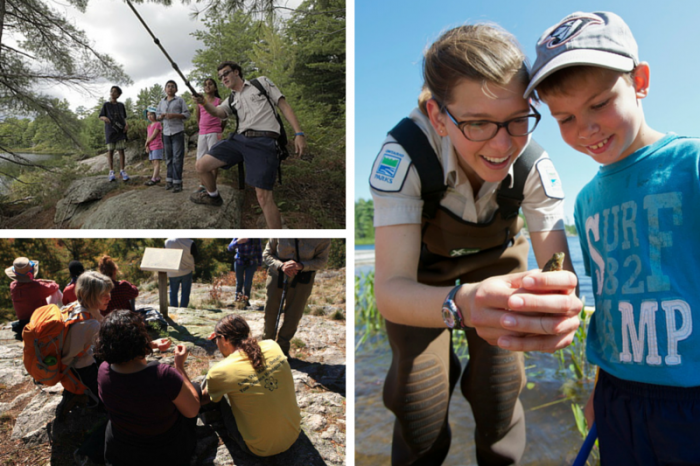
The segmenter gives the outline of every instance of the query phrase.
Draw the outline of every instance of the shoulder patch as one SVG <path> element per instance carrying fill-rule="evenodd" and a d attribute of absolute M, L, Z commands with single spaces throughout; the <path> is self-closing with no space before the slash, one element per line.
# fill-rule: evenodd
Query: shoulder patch
<path fill-rule="evenodd" d="M 563 199 L 565 197 L 561 181 L 552 161 L 548 158 L 545 158 L 538 161 L 536 165 L 545 194 L 550 198 L 559 199 Z"/>
<path fill-rule="evenodd" d="M 411 161 L 403 148 L 398 143 L 388 143 L 383 146 L 375 160 L 370 177 L 370 183 L 371 187 L 379 191 L 386 192 L 399 192 L 402 188 L 410 167 Z"/>

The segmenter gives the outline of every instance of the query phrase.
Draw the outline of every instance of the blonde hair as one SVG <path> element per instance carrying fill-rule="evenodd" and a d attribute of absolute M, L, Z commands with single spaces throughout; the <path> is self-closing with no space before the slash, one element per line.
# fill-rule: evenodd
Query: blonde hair
<path fill-rule="evenodd" d="M 89 310 L 95 310 L 99 308 L 100 303 L 100 299 L 105 293 L 110 292 L 114 286 L 111 278 L 101 273 L 94 271 L 86 271 L 78 278 L 75 289 L 77 299 L 82 306 Z"/>
<path fill-rule="evenodd" d="M 419 105 L 424 114 L 428 114 L 425 107 L 426 102 L 433 98 L 443 107 L 452 101 L 452 91 L 461 80 L 466 79 L 482 83 L 484 91 L 487 95 L 491 94 L 486 86 L 489 82 L 503 87 L 516 77 L 525 87 L 529 81 L 529 73 L 527 59 L 515 37 L 496 24 L 478 23 L 480 24 L 465 25 L 451 29 L 441 35 L 424 53 L 423 68 L 424 86 L 419 98 Z"/>

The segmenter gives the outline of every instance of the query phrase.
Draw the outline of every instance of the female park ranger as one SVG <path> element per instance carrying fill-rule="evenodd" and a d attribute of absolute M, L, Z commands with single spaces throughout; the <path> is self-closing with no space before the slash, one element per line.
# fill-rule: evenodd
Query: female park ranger
<path fill-rule="evenodd" d="M 391 130 L 373 166 L 370 182 L 375 206 L 376 250 L 376 300 L 386 323 L 394 358 L 384 387 L 384 403 L 396 416 L 391 459 L 394 465 L 439 465 L 448 453 L 451 437 L 448 416 L 449 401 L 462 369 L 452 350 L 451 335 L 453 329 L 465 329 L 471 359 L 461 379 L 461 388 L 475 415 L 477 460 L 480 465 L 513 464 L 519 460 L 525 448 L 524 414 L 518 396 L 525 382 L 522 353 L 513 351 L 534 350 L 553 351 L 571 343 L 582 304 L 575 294 L 577 283 L 569 257 L 563 222 L 563 190 L 550 158 L 530 137 L 541 117 L 523 94 L 529 78 L 525 57 L 513 36 L 494 25 L 475 24 L 446 31 L 426 52 L 424 60 L 424 87 L 417 109 Z M 523 221 L 517 216 L 522 207 L 538 263 L 541 267 L 554 252 L 566 251 L 565 271 L 551 273 L 525 272 L 528 242 L 520 233 Z"/>

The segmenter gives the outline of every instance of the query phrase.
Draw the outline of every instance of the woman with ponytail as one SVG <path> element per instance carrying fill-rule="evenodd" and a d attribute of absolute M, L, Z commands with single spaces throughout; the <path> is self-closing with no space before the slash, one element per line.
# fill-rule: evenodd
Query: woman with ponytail
<path fill-rule="evenodd" d="M 106 310 L 100 312 L 105 316 L 115 310 L 122 309 L 134 311 L 134 307 L 131 301 L 138 297 L 139 291 L 136 286 L 125 280 L 118 281 L 119 268 L 109 255 L 105 255 L 98 261 L 98 268 L 99 272 L 109 277 L 112 281 L 114 287 L 111 292 L 111 298 Z"/>
<path fill-rule="evenodd" d="M 207 403 L 209 398 L 215 402 L 222 401 L 220 405 L 229 436 L 246 452 L 261 457 L 271 456 L 285 451 L 291 447 L 299 436 L 301 415 L 295 396 L 295 388 L 290 366 L 278 344 L 271 340 L 258 341 L 252 337 L 246 320 L 240 316 L 228 315 L 219 321 L 209 339 L 214 341 L 225 359 L 210 369 L 203 392 L 203 403 Z"/>

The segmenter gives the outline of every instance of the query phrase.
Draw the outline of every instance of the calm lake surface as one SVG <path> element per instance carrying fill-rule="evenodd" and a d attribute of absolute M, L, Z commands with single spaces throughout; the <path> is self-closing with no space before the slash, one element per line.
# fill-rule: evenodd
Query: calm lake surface
<path fill-rule="evenodd" d="M 36 163 L 60 157 L 62 156 L 40 154 L 20 153 L 16 154 L 20 157 L 15 157 L 9 154 L 0 151 L 0 172 L 8 173 L 16 177 L 20 170 L 32 170 L 32 167 L 24 167 L 11 162 L 6 159 L 16 160 L 25 163 Z M 13 180 L 5 175 L 0 173 L 0 193 L 6 193 L 9 186 Z"/>
<path fill-rule="evenodd" d="M 592 387 L 590 383 L 583 384 L 567 381 L 571 374 L 561 370 L 559 362 L 553 355 L 540 353 L 527 353 L 525 363 L 529 385 L 523 391 L 520 398 L 526 413 L 527 433 L 527 444 L 521 465 L 558 466 L 571 464 L 582 443 L 582 438 L 576 428 L 570 400 L 566 400 L 563 388 L 565 381 L 573 394 L 573 401 L 581 405 L 585 403 Z M 394 419 L 393 414 L 384 407 L 382 397 L 384 380 L 391 361 L 391 350 L 384 334 L 376 334 L 358 348 L 355 357 L 355 394 L 356 398 L 355 429 L 356 434 L 355 461 L 357 466 L 389 465 L 391 456 L 391 441 Z M 456 388 L 452 398 L 449 417 L 453 435 L 451 449 L 444 465 L 476 465 L 474 439 L 474 420 L 468 403 L 461 394 L 460 390 Z M 594 304 L 590 277 L 585 277 L 578 237 L 569 237 L 569 245 L 573 263 L 579 279 L 582 294 L 589 305 Z M 374 245 L 356 247 L 356 258 L 372 256 Z M 375 267 L 366 261 L 355 266 L 357 275 L 369 272 Z M 530 250 L 527 268 L 537 268 L 534 256 Z M 466 368 L 468 357 L 465 353 L 460 355 L 462 366 Z M 360 328 L 361 323 L 356 323 L 356 328 Z M 356 345 L 359 340 L 356 334 Z"/>

